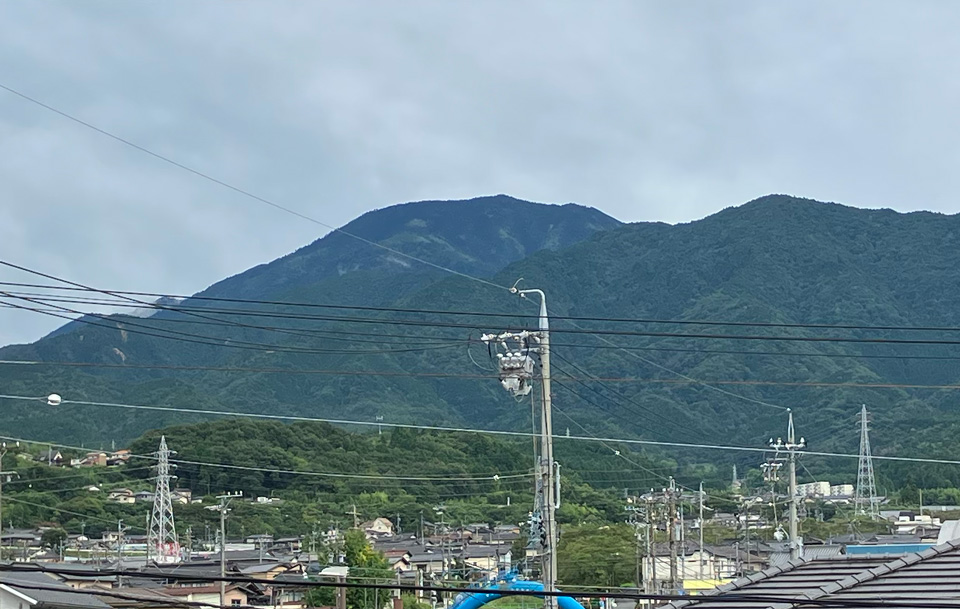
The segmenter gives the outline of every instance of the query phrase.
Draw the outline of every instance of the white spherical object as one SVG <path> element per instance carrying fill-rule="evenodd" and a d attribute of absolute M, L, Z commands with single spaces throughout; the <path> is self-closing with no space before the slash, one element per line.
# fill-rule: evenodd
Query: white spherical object
<path fill-rule="evenodd" d="M 62 397 L 58 394 L 54 393 L 47 396 L 46 400 L 48 405 L 55 406 L 59 406 L 62 402 Z"/>

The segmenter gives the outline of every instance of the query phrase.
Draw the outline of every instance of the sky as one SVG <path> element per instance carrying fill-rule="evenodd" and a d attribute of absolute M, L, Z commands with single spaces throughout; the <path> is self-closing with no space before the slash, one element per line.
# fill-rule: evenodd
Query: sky
<path fill-rule="evenodd" d="M 864 207 L 960 213 L 960 98 L 960 4 L 943 2 L 826 1 L 602 2 L 483 0 L 283 2 L 278 0 L 133 2 L 13 0 L 0 4 L 0 83 L 162 155 L 336 227 L 371 209 L 411 200 L 467 198 L 501 192 L 532 201 L 591 205 L 623 221 L 687 222 L 770 193 L 784 193 Z M 4 90 L 0 90 L 0 259 L 101 288 L 191 294 L 216 281 L 283 255 L 322 236 L 327 229 L 238 194 L 97 133 Z M 63 321 L 0 308 L 0 344 L 34 341 Z M 0 282 L 37 279 L 8 269 L 0 271 Z"/>

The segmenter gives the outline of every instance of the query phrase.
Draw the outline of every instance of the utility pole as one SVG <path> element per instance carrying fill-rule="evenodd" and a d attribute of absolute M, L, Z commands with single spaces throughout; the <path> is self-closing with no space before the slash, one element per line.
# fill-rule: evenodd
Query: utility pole
<path fill-rule="evenodd" d="M 531 394 L 534 365 L 531 353 L 538 353 L 540 357 L 541 375 L 541 446 L 539 471 L 541 482 L 543 542 L 542 561 L 544 591 L 555 591 L 557 575 L 557 530 L 555 511 L 559 506 L 559 478 L 558 467 L 553 458 L 553 441 L 549 320 L 547 310 L 545 293 L 539 289 L 518 289 L 515 284 L 509 291 L 525 299 L 530 293 L 539 296 L 539 315 L 538 332 L 507 332 L 496 335 L 482 335 L 482 341 L 498 346 L 497 356 L 501 383 L 505 389 L 517 397 Z M 545 609 L 557 609 L 557 597 L 547 596 L 544 600 Z"/>
<path fill-rule="evenodd" d="M 0 445 L 0 558 L 2 558 L 2 486 L 4 481 L 9 480 L 12 476 L 16 475 L 16 471 L 3 471 L 3 458 L 7 455 L 8 451 L 7 443 L 3 441 Z M 19 448 L 19 441 L 17 441 L 14 446 Z"/>
<path fill-rule="evenodd" d="M 760 465 L 763 472 L 764 481 L 770 482 L 771 495 L 770 499 L 773 513 L 773 522 L 775 526 L 775 531 L 774 536 L 779 539 L 778 535 L 783 533 L 777 514 L 776 505 L 776 485 L 779 480 L 779 471 L 783 464 L 782 462 L 774 459 L 771 459 Z"/>
<path fill-rule="evenodd" d="M 659 594 L 657 580 L 657 568 L 655 538 L 655 534 L 656 528 L 654 524 L 655 519 L 653 513 L 652 501 L 648 498 L 646 502 L 646 514 L 648 554 L 651 566 L 650 573 L 650 594 Z"/>
<path fill-rule="evenodd" d="M 855 510 L 858 515 L 867 516 L 875 520 L 879 518 L 879 513 L 873 464 L 869 436 L 869 415 L 865 405 L 862 405 L 860 413 L 860 442 L 857 483 L 854 500 Z"/>
<path fill-rule="evenodd" d="M 673 477 L 669 478 L 669 487 L 665 489 L 665 500 L 668 512 L 666 522 L 668 529 L 668 534 L 670 557 L 670 565 L 669 574 L 670 580 L 668 593 L 673 594 L 678 590 L 677 562 L 677 527 L 676 486 Z"/>
<path fill-rule="evenodd" d="M 704 578 L 703 570 L 704 568 L 704 520 L 703 512 L 704 508 L 704 499 L 703 482 L 701 481 L 699 485 L 698 496 L 699 502 L 699 520 L 698 524 L 699 542 L 699 564 L 698 577 L 701 582 Z"/>
<path fill-rule="evenodd" d="M 742 506 L 742 512 L 744 527 L 745 542 L 747 554 L 747 570 L 752 572 L 752 556 L 750 552 L 751 545 L 750 534 L 750 510 L 751 502 L 744 499 L 741 504 Z"/>
<path fill-rule="evenodd" d="M 116 549 L 117 555 L 117 569 L 118 573 L 117 580 L 117 587 L 121 589 L 123 584 L 122 575 L 118 574 L 123 572 L 123 554 L 124 532 L 125 530 L 122 519 L 118 520 L 117 531 L 117 545 Z"/>
<path fill-rule="evenodd" d="M 795 437 L 795 431 L 792 411 L 788 410 L 788 430 L 786 443 L 779 436 L 775 442 L 771 438 L 770 445 L 776 452 L 787 451 L 787 457 L 789 480 L 789 540 L 791 555 L 791 559 L 799 559 L 802 555 L 802 541 L 798 536 L 798 527 L 797 506 L 798 502 L 796 472 L 796 453 L 806 447 L 805 438 L 801 437 L 798 443 Z"/>
<path fill-rule="evenodd" d="M 382 435 L 382 426 L 381 424 L 384 418 L 382 415 L 376 415 L 375 419 L 377 423 L 378 433 L 378 435 Z"/>
<path fill-rule="evenodd" d="M 352 515 L 353 519 L 353 528 L 358 530 L 359 526 L 359 515 L 357 509 L 356 504 L 353 504 L 351 511 L 346 512 L 347 515 Z"/>
<path fill-rule="evenodd" d="M 220 522 L 220 578 L 219 602 L 221 607 L 225 607 L 226 584 L 225 580 L 226 570 L 225 552 L 226 540 L 226 532 L 225 528 L 226 514 L 230 511 L 228 506 L 231 500 L 242 496 L 242 492 L 237 492 L 227 493 L 217 496 L 219 504 L 213 508 L 219 512 Z"/>

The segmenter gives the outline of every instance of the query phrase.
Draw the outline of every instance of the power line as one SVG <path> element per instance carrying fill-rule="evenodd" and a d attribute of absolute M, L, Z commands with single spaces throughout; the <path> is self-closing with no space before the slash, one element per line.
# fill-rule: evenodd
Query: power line
<path fill-rule="evenodd" d="M 259 419 L 299 421 L 304 422 L 321 422 L 340 425 L 379 426 L 385 427 L 463 433 L 498 435 L 527 438 L 538 435 L 528 431 L 496 430 L 469 428 L 460 428 L 429 425 L 363 421 L 354 420 L 254 413 L 194 409 L 73 400 L 63 400 L 62 404 L 69 404 L 178 412 L 207 415 Z M 627 444 L 696 449 L 721 450 L 738 452 L 769 453 L 770 448 L 763 448 L 700 443 L 695 443 L 604 437 L 554 435 L 555 440 L 602 442 L 617 442 Z M 951 465 L 960 465 L 960 460 L 873 455 L 873 460 L 882 460 L 917 463 L 931 463 Z M 859 459 L 859 454 L 852 454 L 803 450 L 804 455 Z M 29 396 L 0 395 L 0 399 L 35 401 L 47 399 Z M 44 445 L 50 442 L 38 441 Z"/>
<path fill-rule="evenodd" d="M 403 252 L 328 224 L 224 181 L 165 156 L 56 108 L 4 84 L 0 83 L 1 88 L 23 99 L 139 151 L 199 177 L 266 205 L 321 226 L 367 244 L 445 272 L 486 285 L 506 290 L 508 288 L 484 279 L 443 266 Z"/>
<path fill-rule="evenodd" d="M 493 481 L 526 478 L 533 477 L 529 472 L 516 473 L 512 472 L 495 472 L 488 474 L 475 474 L 459 476 L 402 476 L 378 474 L 374 475 L 302 470 L 290 470 L 278 468 L 269 468 L 237 465 L 171 458 L 170 463 L 204 466 L 255 472 L 323 477 L 390 480 L 403 481 L 448 482 L 464 482 Z M 23 443 L 38 444 L 49 444 L 64 448 L 76 450 L 87 450 L 80 447 L 23 439 Z M 131 453 L 131 457 L 141 458 L 151 460 L 157 460 L 156 455 L 140 455 Z M 80 403 L 65 400 L 61 403 Z M 0 398 L 8 398 L 11 396 L 0 396 Z"/>
<path fill-rule="evenodd" d="M 417 377 L 447 379 L 495 379 L 497 375 L 485 374 L 415 372 L 380 370 L 311 369 L 256 367 L 204 366 L 183 366 L 156 364 L 114 364 L 94 362 L 74 362 L 27 360 L 0 360 L 0 365 L 21 366 L 56 366 L 61 367 L 190 371 L 293 374 L 308 374 L 342 376 L 401 377 Z M 553 378 L 584 383 L 593 382 L 597 383 L 699 385 L 768 386 L 827 388 L 951 390 L 960 390 L 960 384 L 865 383 L 812 381 L 791 381 L 719 379 L 704 380 L 624 377 L 598 377 L 594 376 L 578 377 L 564 375 Z"/>
<path fill-rule="evenodd" d="M 847 330 L 960 332 L 960 326 L 928 326 L 804 323 L 746 321 L 673 319 L 551 315 L 551 320 L 562 321 L 586 321 L 612 323 L 718 326 L 807 329 L 842 329 Z M 292 301 L 215 297 L 197 295 L 182 295 L 167 293 L 114 290 L 103 290 L 109 294 L 175 298 L 186 300 L 272 305 L 295 307 L 356 310 L 418 314 L 491 317 L 499 318 L 506 317 L 537 319 L 537 314 L 487 312 L 483 311 L 456 311 L 437 309 L 421 309 L 392 307 L 311 303 Z M 0 281 L 0 285 L 57 290 L 90 291 L 83 288 L 16 282 L 4 282 Z"/>
<path fill-rule="evenodd" d="M 393 583 L 372 583 L 353 581 L 358 578 L 351 578 L 346 581 L 324 581 L 310 578 L 288 584 L 292 587 L 305 588 L 335 588 L 388 590 L 482 594 L 491 590 L 475 587 L 397 584 Z M 496 592 L 505 596 L 552 597 L 578 596 L 582 597 L 661 601 L 690 600 L 690 595 L 647 594 L 633 591 L 625 592 L 618 586 L 612 586 L 598 591 L 580 591 L 574 587 L 565 591 L 556 591 L 495 589 Z M 39 564 L 10 563 L 0 566 L 0 571 L 17 572 L 40 572 L 58 575 L 117 576 L 152 579 L 169 576 L 169 572 L 162 569 L 149 569 L 142 571 L 95 569 L 80 570 L 66 569 Z M 749 603 L 763 603 L 765 607 L 771 603 L 797 604 L 798 598 L 789 595 L 753 594 L 747 592 L 707 596 L 710 603 L 730 603 L 734 605 Z M 177 573 L 175 578 L 184 582 L 219 582 L 282 586 L 284 582 L 268 579 L 239 575 L 212 576 Z M 924 601 L 922 606 L 932 609 L 954 609 L 959 605 L 949 601 L 939 602 L 928 597 L 916 596 L 901 597 L 895 599 L 884 599 L 883 605 L 903 609 L 912 609 L 918 606 L 917 601 Z M 873 609 L 877 604 L 877 599 L 803 599 L 802 603 L 814 606 Z M 51 590 L 63 592 L 63 587 L 58 588 L 51 586 Z"/>
<path fill-rule="evenodd" d="M 56 305 L 45 305 L 66 312 L 82 316 L 75 319 L 34 308 L 7 303 L 13 307 L 64 318 L 74 321 L 133 333 L 212 346 L 237 348 L 262 351 L 276 351 L 313 354 L 364 354 L 363 350 L 305 348 L 237 340 L 160 328 L 132 320 L 138 318 L 127 318 L 121 322 L 96 313 L 84 313 L 78 310 Z M 366 352 L 375 354 L 409 352 L 447 348 L 460 345 L 447 344 L 403 349 L 366 350 Z M 88 316 L 116 324 L 122 323 L 123 328 L 94 323 L 83 317 Z M 154 329 L 171 335 L 141 330 L 132 329 L 128 327 Z M 35 299 L 23 297 L 12 297 L 21 300 L 37 303 Z M 10 298 L 9 293 L 0 291 L 0 295 Z M 255 329 L 264 329 L 254 326 L 246 326 Z"/>
<path fill-rule="evenodd" d="M 960 339 L 954 340 L 894 338 L 842 337 L 783 335 L 748 335 L 693 333 L 638 331 L 599 329 L 586 329 L 572 321 L 573 328 L 553 328 L 550 333 L 588 334 L 600 338 L 600 336 L 622 336 L 726 340 L 785 341 L 843 343 L 929 345 L 960 345 Z M 263 313 L 241 310 L 219 309 L 213 310 L 204 308 L 201 310 L 234 315 L 247 315 L 299 319 L 320 319 L 326 321 L 339 321 L 353 323 L 378 324 L 475 329 L 476 325 L 459 323 L 404 319 L 405 320 L 336 316 L 306 316 L 293 314 Z M 4 261 L 0 261 L 1 265 L 84 288 L 90 291 L 111 294 L 103 290 L 93 288 Z M 139 305 L 197 315 L 181 307 L 172 307 L 131 299 Z M 503 329 L 509 331 L 524 329 L 519 327 Z M 658 365 L 647 360 L 650 365 Z M 211 318 L 217 321 L 223 321 L 216 318 Z"/>

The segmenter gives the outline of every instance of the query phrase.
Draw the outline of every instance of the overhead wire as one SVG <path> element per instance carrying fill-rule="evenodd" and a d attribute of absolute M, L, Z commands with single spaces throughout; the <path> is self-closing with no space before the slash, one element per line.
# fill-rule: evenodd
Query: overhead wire
<path fill-rule="evenodd" d="M 507 287 L 421 258 L 390 247 L 337 227 L 328 224 L 302 213 L 241 188 L 161 154 L 54 107 L 0 82 L 0 87 L 8 92 L 47 110 L 134 149 L 196 176 L 271 207 L 372 246 L 402 257 L 451 274 L 492 287 L 507 290 Z"/>
<path fill-rule="evenodd" d="M 550 320 L 571 321 L 588 321 L 610 323 L 723 326 L 740 327 L 769 327 L 799 329 L 832 329 L 890 331 L 913 331 L 960 332 L 960 326 L 932 326 L 841 324 L 737 321 L 704 319 L 702 320 L 587 316 L 551 315 Z M 465 311 L 337 304 L 204 296 L 200 294 L 180 295 L 169 293 L 112 290 L 102 290 L 110 294 L 174 298 L 188 300 L 272 305 L 294 307 L 359 310 L 369 311 L 443 315 L 538 319 L 538 314 L 506 313 L 483 311 Z M 91 291 L 85 288 L 16 282 L 6 282 L 0 281 L 0 285 L 58 290 Z"/>
<path fill-rule="evenodd" d="M 83 317 L 88 316 L 116 324 L 123 324 L 121 328 L 111 327 L 112 330 L 121 330 L 132 333 L 221 347 L 241 348 L 262 351 L 287 352 L 309 354 L 345 354 L 363 354 L 364 350 L 306 348 L 291 346 L 246 341 L 160 328 L 134 320 L 135 318 L 125 318 L 122 322 L 97 313 L 84 313 L 78 310 L 56 305 L 47 305 L 59 310 L 82 316 L 74 321 L 82 323 L 91 323 Z M 395 353 L 433 350 L 460 346 L 459 343 L 402 349 L 367 350 L 366 353 Z M 47 313 L 44 310 L 15 305 L 16 308 L 22 308 L 40 313 Z M 40 304 L 34 299 L 27 297 L 12 297 L 20 300 Z M 0 297 L 10 297 L 8 292 L 0 291 Z M 133 328 L 146 328 L 151 331 L 132 329 Z M 246 326 L 250 328 L 262 329 L 255 326 Z M 156 331 L 171 334 L 158 334 Z M 93 324 L 108 327 L 103 324 Z"/>
<path fill-rule="evenodd" d="M 439 481 L 460 482 L 491 481 L 523 478 L 524 479 L 532 477 L 531 472 L 495 472 L 487 474 L 473 474 L 457 476 L 449 475 L 439 476 L 403 476 L 382 474 L 374 475 L 316 471 L 317 470 L 290 470 L 278 468 L 249 466 L 215 463 L 177 458 L 170 458 L 171 463 L 203 466 L 248 471 L 256 471 L 264 473 L 269 473 L 323 477 L 369 479 L 380 479 L 402 481 L 418 481 L 435 482 Z M 50 445 L 75 450 L 88 450 L 83 448 L 69 445 L 9 436 L 0 435 L 0 439 L 25 443 Z M 158 456 L 151 454 L 143 455 L 130 453 L 130 457 L 152 460 L 157 460 Z M 63 403 L 80 403 L 75 401 L 71 402 L 65 400 Z M 10 396 L 0 396 L 0 398 L 7 398 Z"/>
<path fill-rule="evenodd" d="M 221 416 L 256 419 L 285 420 L 307 422 L 321 422 L 339 425 L 375 426 L 459 433 L 498 435 L 525 438 L 535 435 L 528 431 L 500 430 L 462 427 L 370 421 L 257 413 L 195 409 L 64 399 L 61 403 L 94 406 L 177 412 L 215 416 Z M 602 442 L 681 448 L 732 451 L 736 452 L 769 453 L 771 449 L 754 447 L 704 443 L 695 443 L 595 436 L 558 435 L 554 434 L 554 440 Z M 874 454 L 872 459 L 919 463 L 934 463 L 950 465 L 960 465 L 960 460 L 882 455 Z M 804 450 L 803 454 L 815 456 L 859 459 L 859 454 Z M 46 397 L 0 394 L 0 399 L 35 401 L 45 401 Z M 41 445 L 50 443 L 40 440 Z"/>
<path fill-rule="evenodd" d="M 572 328 L 553 328 L 550 333 L 585 334 L 597 337 L 608 336 L 679 338 L 692 339 L 782 341 L 882 344 L 930 345 L 960 346 L 960 339 L 948 340 L 909 338 L 809 336 L 793 335 L 746 335 L 615 330 L 600 328 L 584 328 L 575 322 L 571 322 Z M 236 309 L 221 309 L 199 308 L 194 311 L 188 311 L 182 307 L 161 305 L 144 301 L 133 300 L 137 305 L 197 315 L 196 310 L 234 315 L 249 315 L 295 319 L 314 319 L 352 323 L 418 326 L 422 327 L 475 329 L 477 324 L 408 319 L 389 319 L 366 317 L 353 317 L 328 315 L 322 316 L 271 312 L 267 313 Z M 0 264 L 55 280 L 86 287 L 86 286 L 1 260 Z M 520 326 L 503 328 L 509 330 L 523 330 Z M 108 293 L 96 288 L 88 288 L 92 291 Z M 647 363 L 669 369 L 658 364 L 647 361 Z M 612 345 L 617 345 L 608 341 Z"/>

